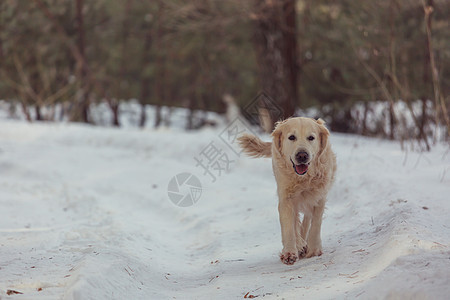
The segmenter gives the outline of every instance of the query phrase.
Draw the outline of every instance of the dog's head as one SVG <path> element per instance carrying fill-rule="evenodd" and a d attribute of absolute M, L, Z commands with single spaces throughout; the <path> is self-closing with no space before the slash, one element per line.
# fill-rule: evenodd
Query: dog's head
<path fill-rule="evenodd" d="M 320 119 L 316 120 L 309 118 L 298 117 L 296 118 L 291 118 L 277 123 L 272 135 L 275 149 L 288 165 L 292 165 L 292 171 L 299 175 L 305 175 L 308 171 L 309 167 L 314 160 L 318 160 L 326 147 L 327 146 L 329 133 L 328 129 L 324 126 L 325 122 Z"/>

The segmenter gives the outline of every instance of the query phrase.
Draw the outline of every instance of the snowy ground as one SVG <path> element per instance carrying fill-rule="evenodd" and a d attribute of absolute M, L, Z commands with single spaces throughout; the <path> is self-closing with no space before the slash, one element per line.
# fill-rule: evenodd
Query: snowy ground
<path fill-rule="evenodd" d="M 0 299 L 239 299 L 256 297 L 298 299 L 448 299 L 450 292 L 450 155 L 448 146 L 436 146 L 431 153 L 404 153 L 397 143 L 346 135 L 333 134 L 332 143 L 338 158 L 337 180 L 330 194 L 322 230 L 324 255 L 301 260 L 292 266 L 283 265 L 278 257 L 281 246 L 275 186 L 270 160 L 239 157 L 228 149 L 229 157 L 234 160 L 228 173 L 222 173 L 214 183 L 193 160 L 212 142 L 223 150 L 228 148 L 219 139 L 222 128 L 188 132 L 178 129 L 115 129 L 73 124 L 30 124 L 19 121 L 0 120 Z M 181 172 L 190 172 L 199 178 L 203 186 L 201 197 L 195 205 L 183 208 L 176 206 L 169 200 L 167 188 L 172 177 Z"/>

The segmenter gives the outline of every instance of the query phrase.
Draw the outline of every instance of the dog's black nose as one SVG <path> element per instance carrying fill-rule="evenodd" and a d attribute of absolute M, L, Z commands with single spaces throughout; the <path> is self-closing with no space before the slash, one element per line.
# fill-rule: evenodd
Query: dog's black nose
<path fill-rule="evenodd" d="M 304 163 L 308 162 L 309 158 L 309 156 L 307 152 L 301 151 L 296 154 L 296 159 L 298 163 Z"/>

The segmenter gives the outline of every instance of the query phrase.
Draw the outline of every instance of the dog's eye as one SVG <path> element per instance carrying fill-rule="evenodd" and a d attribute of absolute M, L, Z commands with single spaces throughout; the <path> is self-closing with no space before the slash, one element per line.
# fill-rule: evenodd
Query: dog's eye
<path fill-rule="evenodd" d="M 310 136 L 306 139 L 310 140 L 308 141 L 312 141 L 316 138 L 314 136 Z"/>
<path fill-rule="evenodd" d="M 297 138 L 293 135 L 291 135 L 288 137 L 288 139 L 293 141 Z"/>

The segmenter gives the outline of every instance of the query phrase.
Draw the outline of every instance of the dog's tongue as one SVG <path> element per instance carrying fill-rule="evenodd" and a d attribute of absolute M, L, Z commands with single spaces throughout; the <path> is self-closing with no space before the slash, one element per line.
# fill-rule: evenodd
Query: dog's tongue
<path fill-rule="evenodd" d="M 308 169 L 308 165 L 306 164 L 301 164 L 299 165 L 295 165 L 295 168 L 297 173 L 302 175 L 306 173 Z"/>

